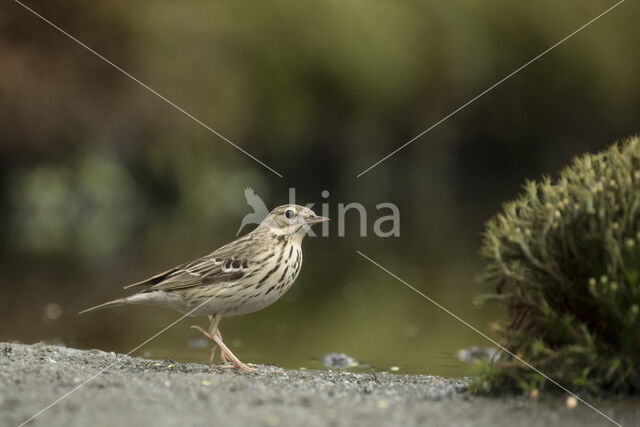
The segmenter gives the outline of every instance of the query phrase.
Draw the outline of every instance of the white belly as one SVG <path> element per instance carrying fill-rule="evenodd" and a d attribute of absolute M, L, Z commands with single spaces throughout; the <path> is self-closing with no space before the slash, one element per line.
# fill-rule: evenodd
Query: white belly
<path fill-rule="evenodd" d="M 302 260 L 302 252 L 299 245 L 293 251 L 292 257 L 286 262 L 282 262 L 278 269 L 266 280 L 261 283 L 257 279 L 254 286 L 247 286 L 247 284 L 245 289 L 236 291 L 237 298 L 233 298 L 234 301 L 220 313 L 226 316 L 233 316 L 251 313 L 262 309 L 276 302 L 292 285 L 295 281 L 300 271 Z"/>

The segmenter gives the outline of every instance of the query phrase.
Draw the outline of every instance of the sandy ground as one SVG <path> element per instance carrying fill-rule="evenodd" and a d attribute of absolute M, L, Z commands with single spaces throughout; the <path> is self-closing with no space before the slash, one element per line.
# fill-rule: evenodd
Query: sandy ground
<path fill-rule="evenodd" d="M 0 426 L 17 426 L 73 389 L 77 389 L 31 421 L 30 425 L 55 426 L 114 426 L 118 425 L 199 426 L 302 425 L 307 426 L 413 425 L 454 426 L 566 426 L 615 425 L 581 403 L 574 409 L 567 409 L 563 395 L 544 397 L 538 400 L 525 397 L 489 398 L 471 396 L 465 392 L 465 381 L 424 375 L 413 376 L 384 373 L 353 373 L 341 371 L 285 371 L 276 367 L 259 366 L 259 373 L 249 374 L 199 365 L 125 357 L 116 363 L 116 354 L 95 350 L 86 351 L 55 346 L 0 343 Z M 616 398 L 591 402 L 622 425 L 640 425 L 640 400 Z"/>

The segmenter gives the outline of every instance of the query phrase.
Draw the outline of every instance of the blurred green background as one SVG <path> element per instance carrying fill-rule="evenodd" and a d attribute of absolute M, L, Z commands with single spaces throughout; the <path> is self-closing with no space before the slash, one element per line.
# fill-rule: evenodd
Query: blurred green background
<path fill-rule="evenodd" d="M 524 179 L 554 173 L 575 155 L 596 150 L 638 131 L 640 104 L 640 55 L 636 22 L 640 7 L 632 1 L 624 4 L 362 177 L 357 174 L 609 7 L 614 1 L 525 2 L 460 0 L 447 2 L 285 1 L 146 1 L 28 2 L 30 6 L 284 175 L 281 179 L 186 117 L 15 3 L 6 2 L 0 9 L 0 299 L 2 306 L 0 340 L 63 342 L 72 346 L 126 352 L 180 316 L 176 313 L 148 307 L 125 307 L 78 316 L 77 311 L 126 294 L 120 287 L 204 254 L 231 240 L 248 209 L 243 189 L 250 185 L 272 208 L 287 201 L 289 187 L 296 187 L 298 203 L 329 203 L 329 216 L 336 216 L 338 203 L 360 202 L 368 208 L 370 237 L 360 237 L 357 218 L 351 216 L 344 238 L 337 237 L 337 223 L 331 223 L 331 237 L 305 240 L 305 264 L 295 286 L 276 304 L 260 312 L 223 321 L 221 328 L 232 349 L 245 361 L 272 363 L 285 367 L 319 366 L 317 358 L 330 351 L 344 352 L 377 369 L 400 366 L 402 371 L 464 376 L 470 368 L 454 358 L 457 349 L 486 344 L 482 338 L 357 255 L 359 249 L 484 332 L 504 316 L 496 306 L 474 307 L 473 298 L 487 290 L 473 281 L 481 268 L 477 253 L 484 222 L 518 191 Z M 205 319 L 185 319 L 135 354 L 186 361 L 207 361 L 208 354 L 189 325 Z M 377 239 L 371 232 L 378 202 L 395 202 L 401 210 L 401 236 Z"/>

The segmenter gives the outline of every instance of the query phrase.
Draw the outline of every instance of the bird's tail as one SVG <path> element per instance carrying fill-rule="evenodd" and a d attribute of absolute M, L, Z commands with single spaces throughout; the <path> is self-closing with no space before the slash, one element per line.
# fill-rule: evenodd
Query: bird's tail
<path fill-rule="evenodd" d="M 77 314 L 82 314 L 96 310 L 112 307 L 122 305 L 128 303 L 127 298 L 118 298 L 120 299 L 113 300 L 81 311 Z"/>

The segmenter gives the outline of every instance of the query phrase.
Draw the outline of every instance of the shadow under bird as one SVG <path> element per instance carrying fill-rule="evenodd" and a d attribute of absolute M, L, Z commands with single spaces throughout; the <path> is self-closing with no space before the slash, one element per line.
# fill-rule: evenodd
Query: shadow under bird
<path fill-rule="evenodd" d="M 219 329 L 220 320 L 224 317 L 247 314 L 263 309 L 278 300 L 291 286 L 299 274 L 302 262 L 301 244 L 311 225 L 328 220 L 305 207 L 291 204 L 277 207 L 251 232 L 194 261 L 180 265 L 142 281 L 123 287 L 127 289 L 138 289 L 137 293 L 84 310 L 80 314 L 98 309 L 128 304 L 152 305 L 173 309 L 189 316 L 209 315 L 210 323 L 207 331 L 198 326 L 192 326 L 214 342 L 210 357 L 211 364 L 218 349 L 223 363 L 220 367 L 231 367 L 250 372 L 257 371 L 239 360 L 223 342 Z"/>

